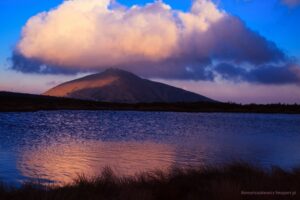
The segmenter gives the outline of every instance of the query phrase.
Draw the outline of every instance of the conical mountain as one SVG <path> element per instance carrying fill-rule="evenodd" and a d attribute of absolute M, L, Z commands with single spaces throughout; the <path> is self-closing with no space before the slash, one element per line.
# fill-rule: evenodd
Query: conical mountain
<path fill-rule="evenodd" d="M 103 72 L 91 75 L 78 79 L 61 84 L 44 93 L 44 95 L 62 97 L 66 97 L 79 99 L 100 101 L 107 102 L 132 103 L 138 103 L 145 102 L 143 103 L 158 102 L 197 102 L 202 101 L 209 102 L 213 102 L 213 100 L 195 93 L 160 83 L 141 78 L 132 73 L 118 69 L 109 69 Z"/>

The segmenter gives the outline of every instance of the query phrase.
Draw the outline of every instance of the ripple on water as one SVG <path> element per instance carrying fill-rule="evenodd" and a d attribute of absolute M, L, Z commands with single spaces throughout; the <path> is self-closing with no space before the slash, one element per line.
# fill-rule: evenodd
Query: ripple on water
<path fill-rule="evenodd" d="M 300 115 L 233 114 L 227 113 L 183 113 L 161 112 L 124 112 L 102 111 L 47 111 L 30 113 L 0 113 L 0 179 L 9 182 L 39 179 L 45 182 L 65 183 L 71 181 L 79 174 L 83 173 L 90 177 L 99 174 L 103 167 L 110 166 L 122 175 L 131 175 L 138 172 L 156 169 L 166 169 L 173 166 L 195 166 L 205 164 L 220 163 L 232 160 L 243 160 L 264 165 L 279 165 L 283 167 L 299 166 L 300 160 L 299 144 L 300 140 Z"/>

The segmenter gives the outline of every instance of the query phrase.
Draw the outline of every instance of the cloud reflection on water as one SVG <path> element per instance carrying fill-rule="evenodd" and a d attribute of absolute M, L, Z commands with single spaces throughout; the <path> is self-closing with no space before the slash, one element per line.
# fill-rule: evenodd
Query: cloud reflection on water
<path fill-rule="evenodd" d="M 175 151 L 170 145 L 147 142 L 113 142 L 91 141 L 78 142 L 72 141 L 68 141 L 65 143 L 55 144 L 47 146 L 39 146 L 38 148 L 31 150 L 30 149 L 23 151 L 17 164 L 19 169 L 23 175 L 32 179 L 37 179 L 50 181 L 54 181 L 60 184 L 72 182 L 77 176 L 83 174 L 88 177 L 92 177 L 100 174 L 103 168 L 109 166 L 119 175 L 133 175 L 144 171 L 157 170 L 155 169 L 165 170 L 171 167 L 175 159 Z"/>
<path fill-rule="evenodd" d="M 193 167 L 201 165 L 216 165 L 238 160 L 242 160 L 263 166 L 277 165 L 286 169 L 300 164 L 300 156 L 299 145 L 300 115 L 233 114 L 227 113 L 189 113 L 133 112 L 89 111 L 45 111 L 30 113 L 0 113 L 0 180 L 17 184 L 23 181 L 40 179 L 44 181 L 69 182 L 79 174 L 83 173 L 90 177 L 99 174 L 104 166 L 111 166 L 117 173 L 130 175 L 138 172 L 156 169 L 165 169 L 171 166 L 182 167 Z"/>

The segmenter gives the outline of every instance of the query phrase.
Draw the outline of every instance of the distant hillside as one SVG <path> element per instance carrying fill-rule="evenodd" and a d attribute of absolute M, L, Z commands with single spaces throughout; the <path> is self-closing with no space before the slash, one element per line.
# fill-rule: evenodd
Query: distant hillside
<path fill-rule="evenodd" d="M 184 102 L 180 103 L 137 103 L 133 104 L 123 103 L 115 103 L 91 101 L 74 99 L 69 98 L 55 97 L 17 93 L 7 92 L 0 92 L 0 112 L 15 112 L 48 110 L 109 110 L 120 111 L 124 110 L 141 111 L 161 111 L 184 112 L 224 112 L 247 113 L 277 113 L 300 114 L 300 105 L 284 105 L 280 104 L 260 105 L 250 104 L 246 105 L 212 102 L 198 102 L 188 103 Z"/>
<path fill-rule="evenodd" d="M 214 100 L 208 98 L 195 93 L 194 93 L 181 89 L 164 84 L 140 78 L 132 73 L 118 69 L 109 69 L 101 73 L 91 75 L 65 83 L 51 89 L 43 94 L 43 95 L 62 97 L 67 97 L 79 99 L 109 102 L 124 103 L 144 103 L 163 102 L 167 103 L 174 102 L 213 102 Z"/>

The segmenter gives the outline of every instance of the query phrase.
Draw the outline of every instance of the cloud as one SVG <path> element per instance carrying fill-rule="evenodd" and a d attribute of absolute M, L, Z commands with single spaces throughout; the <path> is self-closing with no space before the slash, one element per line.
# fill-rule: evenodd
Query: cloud
<path fill-rule="evenodd" d="M 245 81 L 254 83 L 267 84 L 274 84 L 272 85 L 281 84 L 300 84 L 300 66 L 293 64 L 287 64 L 283 66 L 274 66 L 270 65 L 262 66 L 252 69 L 246 69 L 239 67 L 226 63 L 221 63 L 214 68 L 214 72 L 218 74 L 222 79 L 229 80 L 233 80 L 238 82 Z"/>
<path fill-rule="evenodd" d="M 283 85 L 274 85 L 256 84 L 244 82 L 237 84 L 233 82 L 224 80 L 215 82 L 205 81 L 193 81 L 177 80 L 173 80 L 157 79 L 156 81 L 182 88 L 216 99 L 220 101 L 226 102 L 247 103 L 245 104 L 254 103 L 259 103 L 263 104 L 274 103 L 285 103 L 292 104 L 300 102 L 300 93 L 299 86 L 287 84 Z"/>
<path fill-rule="evenodd" d="M 215 63 L 225 63 L 239 67 L 242 72 L 245 66 L 274 66 L 280 64 L 284 65 L 288 58 L 275 44 L 257 33 L 251 30 L 239 19 L 218 8 L 211 0 L 195 0 L 189 12 L 175 10 L 160 0 L 141 6 L 126 7 L 108 0 L 72 0 L 65 1 L 57 7 L 47 12 L 43 12 L 31 17 L 23 28 L 22 35 L 12 57 L 12 68 L 21 72 L 50 73 L 67 73 L 93 71 L 100 71 L 110 67 L 116 67 L 132 71 L 144 76 L 161 78 L 176 79 L 215 80 L 216 74 Z M 252 81 L 252 79 L 243 77 L 243 80 Z M 257 73 L 262 73 L 257 69 Z M 220 76 L 226 78 L 224 74 Z"/>
<path fill-rule="evenodd" d="M 75 0 L 71 1 L 66 1 L 56 9 L 38 14 L 29 20 L 23 30 L 22 38 L 18 45 L 19 52 L 27 58 L 36 58 L 48 63 L 74 68 L 73 67 L 95 69 L 135 62 L 148 61 L 158 61 L 169 57 L 177 47 L 178 35 L 178 30 L 170 7 L 158 1 L 143 7 L 136 6 L 126 9 L 110 9 L 110 2 L 105 0 Z"/>
<path fill-rule="evenodd" d="M 282 3 L 290 7 L 294 7 L 299 5 L 300 4 L 300 0 L 282 0 Z"/>
<path fill-rule="evenodd" d="M 71 68 L 65 68 L 61 66 L 52 64 L 46 63 L 41 60 L 37 58 L 27 58 L 23 55 L 16 51 L 14 51 L 11 59 L 13 62 L 13 69 L 17 71 L 20 71 L 24 73 L 32 73 L 51 74 L 75 74 L 79 71 L 78 70 Z"/>

